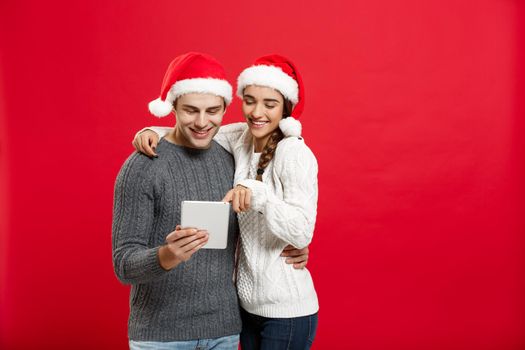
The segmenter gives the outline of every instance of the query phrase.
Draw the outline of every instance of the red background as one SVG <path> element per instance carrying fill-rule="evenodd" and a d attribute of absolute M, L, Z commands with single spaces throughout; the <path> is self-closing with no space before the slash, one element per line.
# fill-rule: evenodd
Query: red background
<path fill-rule="evenodd" d="M 0 348 L 5 349 L 125 349 L 129 289 L 119 284 L 112 271 L 110 237 L 113 183 L 119 168 L 132 149 L 130 143 L 133 133 L 143 126 L 161 123 L 147 113 L 146 103 L 157 96 L 166 65 L 176 55 L 191 50 L 208 52 L 224 63 L 231 80 L 258 55 L 275 52 L 292 57 L 302 71 L 307 88 L 306 111 L 302 118 L 305 138 L 318 157 L 320 168 L 320 193 L 318 219 L 309 265 L 320 299 L 320 323 L 314 349 L 525 349 L 525 130 L 524 126 L 525 106 L 525 4 L 519 0 L 431 0 L 276 1 L 253 2 L 97 1 L 87 2 L 2 0 L 0 7 L 0 177 Z M 242 120 L 238 100 L 229 110 L 226 122 Z"/>

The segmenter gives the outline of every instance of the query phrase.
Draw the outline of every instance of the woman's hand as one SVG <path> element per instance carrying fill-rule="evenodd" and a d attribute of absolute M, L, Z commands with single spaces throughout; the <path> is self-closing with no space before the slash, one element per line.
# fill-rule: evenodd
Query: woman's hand
<path fill-rule="evenodd" d="M 250 206 L 252 193 L 250 189 L 241 185 L 237 185 L 237 186 L 228 192 L 225 196 L 222 201 L 227 202 L 231 202 L 233 210 L 237 213 L 249 210 Z"/>
<path fill-rule="evenodd" d="M 136 150 L 151 157 L 157 157 L 155 150 L 158 144 L 159 138 L 157 134 L 151 130 L 145 130 L 136 134 L 132 143 Z"/>

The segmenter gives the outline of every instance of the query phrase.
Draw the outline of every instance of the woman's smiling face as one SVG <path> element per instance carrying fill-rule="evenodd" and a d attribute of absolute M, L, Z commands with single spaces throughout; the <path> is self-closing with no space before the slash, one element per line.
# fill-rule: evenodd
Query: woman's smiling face
<path fill-rule="evenodd" d="M 242 110 L 253 137 L 254 135 L 256 150 L 261 144 L 263 148 L 270 135 L 279 127 L 279 123 L 283 116 L 284 100 L 283 96 L 276 90 L 271 88 L 254 85 L 248 85 L 243 92 L 243 97 Z"/>

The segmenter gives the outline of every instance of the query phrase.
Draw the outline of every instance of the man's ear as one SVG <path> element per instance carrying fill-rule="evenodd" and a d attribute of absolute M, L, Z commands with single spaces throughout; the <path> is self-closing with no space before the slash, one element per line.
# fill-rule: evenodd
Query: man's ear
<path fill-rule="evenodd" d="M 175 99 L 172 104 L 172 112 L 176 118 L 177 115 L 176 113 L 177 101 L 178 99 Z"/>
<path fill-rule="evenodd" d="M 228 106 L 228 105 L 225 99 L 223 97 L 223 116 L 224 116 L 227 110 Z"/>

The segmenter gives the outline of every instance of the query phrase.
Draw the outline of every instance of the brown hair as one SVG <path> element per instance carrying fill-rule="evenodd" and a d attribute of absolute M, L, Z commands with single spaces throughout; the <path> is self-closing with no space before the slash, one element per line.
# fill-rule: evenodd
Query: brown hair
<path fill-rule="evenodd" d="M 178 98 L 174 100 L 172 104 L 174 110 L 176 110 L 177 106 Z M 223 103 L 223 110 L 226 110 L 227 104 L 226 105 L 226 101 L 223 97 L 222 99 Z"/>
<path fill-rule="evenodd" d="M 273 132 L 267 142 L 263 150 L 258 163 L 257 170 L 256 180 L 262 181 L 262 175 L 265 169 L 273 158 L 278 144 L 284 137 L 284 135 L 278 126 Z M 291 115 L 292 108 L 292 104 L 290 101 L 283 97 L 284 102 L 283 107 L 283 119 Z"/>

